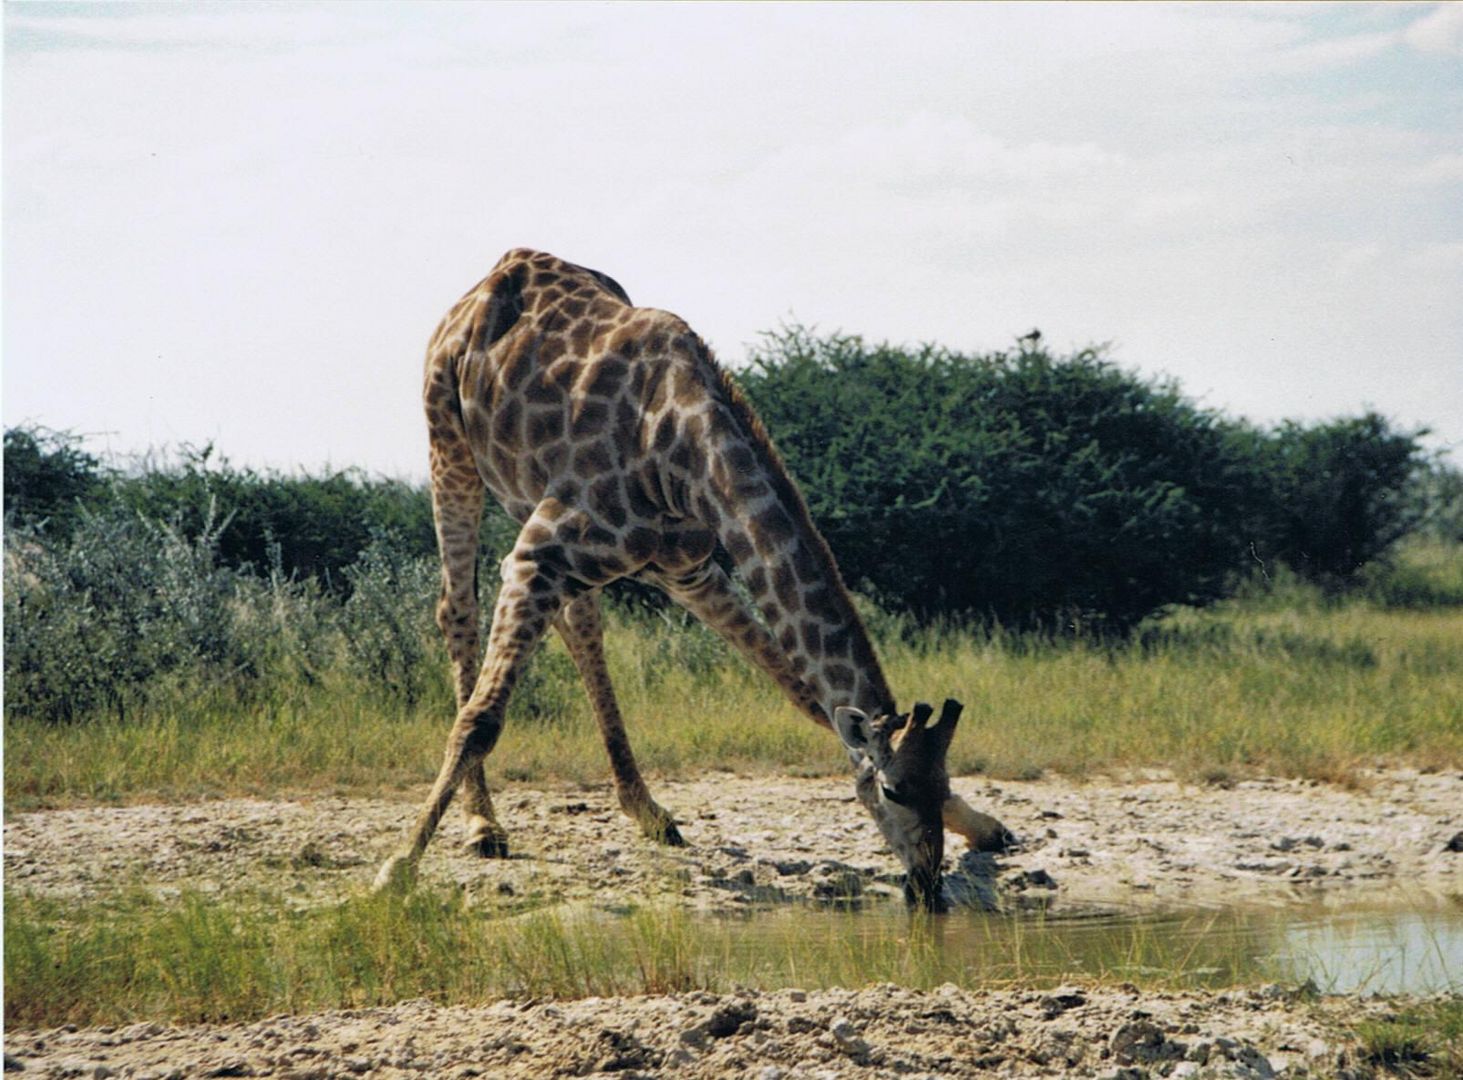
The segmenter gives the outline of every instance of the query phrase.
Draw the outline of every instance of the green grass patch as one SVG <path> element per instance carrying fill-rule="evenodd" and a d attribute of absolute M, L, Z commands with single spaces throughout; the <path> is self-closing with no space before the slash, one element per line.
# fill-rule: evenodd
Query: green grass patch
<path fill-rule="evenodd" d="M 1208 913 L 1183 920 L 1123 922 L 1105 925 L 977 915 L 933 920 L 895 911 L 873 915 L 797 909 L 745 920 L 698 917 L 672 904 L 649 905 L 619 917 L 548 910 L 517 914 L 467 903 L 460 892 L 420 888 L 407 896 L 361 896 L 329 908 L 295 909 L 276 896 L 185 893 L 171 900 L 137 892 L 103 902 L 46 899 L 10 892 L 5 903 L 5 1017 L 7 1025 L 120 1024 L 151 1018 L 188 1022 L 244 1021 L 278 1013 L 372 1006 L 422 996 L 439 1002 L 474 1003 L 505 997 L 580 997 L 705 990 L 848 987 L 887 982 L 923 989 L 949 982 L 967 988 L 1052 985 L 1073 981 L 1131 981 L 1150 988 L 1219 987 L 1258 978 L 1252 937 L 1228 914 Z"/>
<path fill-rule="evenodd" d="M 1388 1019 L 1367 1021 L 1356 1025 L 1353 1034 L 1359 1045 L 1359 1056 L 1364 1063 L 1383 1069 L 1390 1075 L 1421 1078 L 1455 1078 L 1463 1075 L 1463 996 L 1455 995 L 1426 1001 L 1403 1009 Z"/>

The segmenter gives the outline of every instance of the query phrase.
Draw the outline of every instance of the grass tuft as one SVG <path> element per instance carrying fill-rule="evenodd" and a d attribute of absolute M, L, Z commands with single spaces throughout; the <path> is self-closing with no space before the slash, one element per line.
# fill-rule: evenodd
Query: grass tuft
<path fill-rule="evenodd" d="M 278 1013 L 382 1005 L 413 997 L 470 1005 L 500 998 L 569 998 L 706 990 L 849 987 L 889 982 L 922 989 L 950 983 L 967 988 L 1049 986 L 1072 981 L 1131 982 L 1154 989 L 1231 986 L 1256 977 L 1257 949 L 1238 916 L 1210 912 L 1183 919 L 1129 920 L 1104 924 L 991 916 L 931 920 L 898 912 L 862 914 L 796 909 L 759 914 L 754 920 L 699 917 L 674 904 L 648 904 L 621 917 L 557 909 L 525 912 L 468 902 L 460 891 L 422 886 L 405 896 L 357 896 L 331 907 L 299 910 L 275 895 L 186 893 L 171 899 L 137 891 L 103 901 L 57 900 L 10 892 L 5 903 L 5 1021 L 15 1026 L 124 1024 L 146 1019 L 192 1022 L 244 1021 Z"/>
<path fill-rule="evenodd" d="M 1359 1057 L 1363 1063 L 1384 1069 L 1393 1075 L 1420 1078 L 1455 1078 L 1463 1075 L 1463 997 L 1454 995 L 1423 1002 L 1410 1006 L 1383 1020 L 1370 1020 L 1357 1025 L 1353 1033 L 1359 1044 Z"/>

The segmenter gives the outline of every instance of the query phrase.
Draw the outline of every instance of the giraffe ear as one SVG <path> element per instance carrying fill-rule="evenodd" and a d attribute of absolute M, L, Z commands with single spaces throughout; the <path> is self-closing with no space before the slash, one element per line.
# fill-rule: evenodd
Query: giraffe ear
<path fill-rule="evenodd" d="M 835 730 L 855 765 L 871 756 L 873 738 L 868 716 L 856 707 L 840 706 L 834 709 L 833 723 Z"/>
<path fill-rule="evenodd" d="M 939 720 L 928 729 L 934 739 L 938 752 L 942 755 L 947 751 L 954 734 L 957 722 L 964 706 L 954 699 L 947 699 L 943 704 Z"/>

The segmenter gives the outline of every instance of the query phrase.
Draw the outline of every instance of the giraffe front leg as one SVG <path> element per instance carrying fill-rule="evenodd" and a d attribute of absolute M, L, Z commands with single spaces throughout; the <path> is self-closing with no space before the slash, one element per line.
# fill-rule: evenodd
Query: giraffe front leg
<path fill-rule="evenodd" d="M 467 835 L 461 847 L 468 853 L 486 858 L 506 858 L 510 854 L 506 831 L 498 821 L 493 809 L 483 766 L 480 762 L 476 767 L 469 769 L 464 782 L 465 810 L 467 817 Z"/>
<path fill-rule="evenodd" d="M 528 541 L 549 531 L 531 518 L 513 551 L 503 562 L 503 577 L 483 665 L 472 694 L 459 711 L 448 740 L 443 763 L 433 787 L 403 845 L 381 867 L 374 886 L 377 890 L 410 885 L 421 857 L 459 785 L 469 783 L 471 796 L 476 797 L 482 774 L 482 762 L 499 737 L 509 695 L 522 666 L 539 643 L 564 602 L 568 579 L 562 566 L 543 558 L 538 546 Z M 486 800 L 486 783 L 480 784 L 490 826 L 496 824 Z M 498 829 L 504 847 L 507 837 Z"/>
<path fill-rule="evenodd" d="M 636 822 L 647 837 L 670 846 L 684 846 L 685 842 L 671 814 L 657 804 L 648 791 L 633 754 L 613 690 L 603 652 L 603 630 L 596 592 L 579 597 L 566 606 L 555 625 L 569 650 L 583 681 L 610 760 L 619 802 L 623 811 Z"/>

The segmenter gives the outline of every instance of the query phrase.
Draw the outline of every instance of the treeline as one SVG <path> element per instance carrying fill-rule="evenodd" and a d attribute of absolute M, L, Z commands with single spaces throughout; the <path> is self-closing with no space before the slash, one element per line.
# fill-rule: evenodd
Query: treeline
<path fill-rule="evenodd" d="M 1399 431 L 1377 414 L 1263 429 L 1193 405 L 1172 383 L 1141 379 L 1088 350 L 1066 358 L 1031 349 L 971 358 L 931 346 L 913 351 L 794 329 L 769 337 L 739 379 L 774 436 L 851 584 L 882 610 L 919 620 L 940 618 L 1052 631 L 1121 632 L 1172 604 L 1208 604 L 1258 576 L 1295 575 L 1335 593 L 1366 579 L 1402 537 L 1424 528 L 1451 542 L 1463 541 L 1463 481 L 1425 455 L 1418 432 Z M 271 678 L 308 687 L 339 672 L 411 703 L 443 680 L 431 613 L 437 575 L 429 496 L 422 487 L 354 471 L 291 474 L 235 466 L 203 447 L 122 467 L 101 460 L 70 434 L 23 426 L 4 433 L 6 705 L 52 720 L 128 710 L 162 687 L 208 685 L 247 695 Z M 486 591 L 517 529 L 494 507 L 484 527 L 483 576 Z M 551 711 L 565 694 L 529 679 L 522 700 Z M 1463 601 L 1414 584 L 1396 595 L 1408 603 Z M 698 657 L 717 647 L 699 638 L 688 646 Z"/>
<path fill-rule="evenodd" d="M 851 583 L 889 605 L 924 615 L 976 615 L 1011 626 L 1102 625 L 1122 629 L 1172 604 L 1202 605 L 1230 593 L 1246 577 L 1285 568 L 1330 590 L 1343 590 L 1403 537 L 1425 526 L 1450 539 L 1463 539 L 1459 474 L 1428 460 L 1418 431 L 1401 431 L 1375 412 L 1311 425 L 1290 422 L 1266 429 L 1198 407 L 1171 381 L 1145 379 L 1117 367 L 1094 349 L 1059 358 L 1035 348 L 971 357 L 931 345 L 912 351 L 842 335 L 818 336 L 797 328 L 769 336 L 739 380 L 773 434 Z"/>
<path fill-rule="evenodd" d="M 1073 618 L 1125 627 L 1171 604 L 1203 604 L 1228 594 L 1244 578 L 1285 569 L 1330 589 L 1343 589 L 1406 535 L 1424 528 L 1447 540 L 1463 540 L 1463 476 L 1428 459 L 1418 431 L 1401 431 L 1375 412 L 1308 425 L 1290 422 L 1266 429 L 1196 406 L 1170 381 L 1143 379 L 1089 349 L 1063 358 L 1035 348 L 971 357 L 933 346 L 910 350 L 794 328 L 766 337 L 739 379 L 795 475 L 850 584 L 886 606 L 921 616 L 975 616 L 1013 625 L 1051 625 Z M 121 469 L 100 460 L 69 434 L 22 426 L 4 433 L 5 526 L 33 539 L 64 540 L 85 516 L 121 512 L 163 524 L 192 540 L 211 532 L 221 564 L 256 574 L 315 580 L 328 592 L 349 593 L 348 571 L 374 541 L 386 540 L 409 556 L 436 552 L 426 488 L 351 470 L 309 475 L 236 467 L 205 446 Z M 515 528 L 490 502 L 484 533 L 485 556 L 496 562 L 511 543 Z"/>

